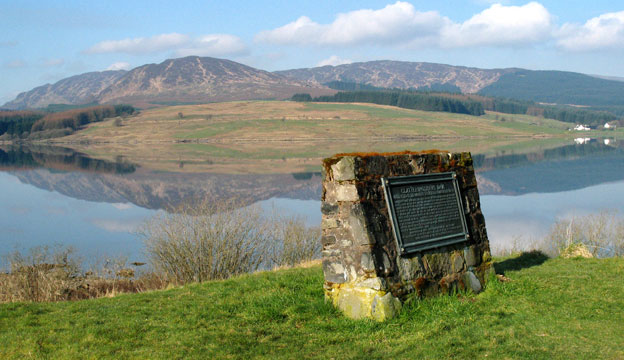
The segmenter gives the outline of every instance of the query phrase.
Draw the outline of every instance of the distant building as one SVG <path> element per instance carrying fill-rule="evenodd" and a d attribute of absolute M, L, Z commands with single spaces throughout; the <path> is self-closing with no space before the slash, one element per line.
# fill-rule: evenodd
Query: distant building
<path fill-rule="evenodd" d="M 590 130 L 589 126 L 585 125 L 579 124 L 574 127 L 574 130 L 579 131 L 588 131 Z"/>

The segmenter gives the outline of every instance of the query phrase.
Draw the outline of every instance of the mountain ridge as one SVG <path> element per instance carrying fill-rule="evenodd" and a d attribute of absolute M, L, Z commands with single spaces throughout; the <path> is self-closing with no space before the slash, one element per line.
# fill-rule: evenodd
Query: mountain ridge
<path fill-rule="evenodd" d="M 495 82 L 504 74 L 520 70 L 516 68 L 498 69 L 486 69 L 425 62 L 412 62 L 388 60 L 378 60 L 366 62 L 359 62 L 334 66 L 329 65 L 321 67 L 294 69 L 274 72 L 313 84 L 321 85 L 333 81 L 346 81 L 388 88 L 399 88 L 403 89 L 425 87 L 438 84 L 449 84 L 457 86 L 465 93 L 474 93 L 482 88 Z"/>
<path fill-rule="evenodd" d="M 208 102 L 236 100 L 283 99 L 291 97 L 294 93 L 306 91 L 321 95 L 336 92 L 325 87 L 312 87 L 297 80 L 293 79 L 228 60 L 208 57 L 189 56 L 184 58 L 169 59 L 157 64 L 146 64 L 127 71 L 115 71 L 93 72 L 77 75 L 63 79 L 53 84 L 47 84 L 19 94 L 16 99 L 6 103 L 1 107 L 9 109 L 41 108 L 54 103 L 60 103 L 76 105 L 94 102 L 104 103 L 128 103 L 145 105 L 152 101 L 187 101 Z"/>
<path fill-rule="evenodd" d="M 624 82 L 579 73 L 559 71 L 539 71 L 514 68 L 484 69 L 435 63 L 380 60 L 339 65 L 286 70 L 271 72 L 255 68 L 229 60 L 207 57 L 190 56 L 182 58 L 169 59 L 157 64 L 146 64 L 130 70 L 94 72 L 77 75 L 21 93 L 15 99 L 4 104 L 3 108 L 11 109 L 42 108 L 50 104 L 80 105 L 97 102 L 104 104 L 126 103 L 141 107 L 148 107 L 163 104 L 221 102 L 221 101 L 287 99 L 296 93 L 308 93 L 313 96 L 334 94 L 336 90 L 330 89 L 325 85 L 333 81 L 350 82 L 384 88 L 415 89 L 429 89 L 458 88 L 464 93 L 470 93 L 547 103 L 592 106 L 624 114 Z"/>

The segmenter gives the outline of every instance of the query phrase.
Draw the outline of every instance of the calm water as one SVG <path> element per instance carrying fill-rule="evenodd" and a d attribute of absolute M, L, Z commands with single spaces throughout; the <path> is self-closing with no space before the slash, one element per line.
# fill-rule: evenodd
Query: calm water
<path fill-rule="evenodd" d="M 72 245 L 85 260 L 124 257 L 131 261 L 143 261 L 143 247 L 136 231 L 143 221 L 165 208 L 202 197 L 223 198 L 241 195 L 260 203 L 264 209 L 276 208 L 303 216 L 311 226 L 320 223 L 320 173 L 242 175 L 203 173 L 156 173 L 122 161 L 112 162 L 91 159 L 68 149 L 50 148 L 36 149 L 0 149 L 0 256 L 15 250 L 25 250 L 38 245 Z M 492 248 L 500 250 L 513 246 L 521 248 L 544 236 L 557 218 L 588 214 L 607 209 L 624 211 L 624 147 L 612 142 L 606 146 L 603 141 L 592 141 L 585 144 L 571 144 L 552 149 L 521 154 L 473 155 L 487 228 Z"/>

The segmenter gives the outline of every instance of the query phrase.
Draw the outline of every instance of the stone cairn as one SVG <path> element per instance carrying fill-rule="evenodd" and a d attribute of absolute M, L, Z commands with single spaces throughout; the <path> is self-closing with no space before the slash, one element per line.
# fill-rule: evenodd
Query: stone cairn
<path fill-rule="evenodd" d="M 338 154 L 323 160 L 322 221 L 323 268 L 325 279 L 324 287 L 326 298 L 350 318 L 370 318 L 380 321 L 393 317 L 400 309 L 402 303 L 409 299 L 434 296 L 438 294 L 466 290 L 479 293 L 493 270 L 483 214 L 480 209 L 479 195 L 470 152 L 452 153 L 431 150 L 424 152 Z M 409 255 L 400 255 L 393 233 L 381 179 L 400 176 L 437 173 L 455 172 L 464 209 L 469 237 L 467 242 L 422 251 Z"/>

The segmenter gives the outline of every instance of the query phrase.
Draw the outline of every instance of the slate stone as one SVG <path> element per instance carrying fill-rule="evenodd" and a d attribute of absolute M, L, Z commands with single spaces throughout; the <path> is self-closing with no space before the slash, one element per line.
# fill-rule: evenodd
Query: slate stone
<path fill-rule="evenodd" d="M 328 218 L 324 217 L 321 221 L 321 225 L 322 229 L 329 229 L 336 228 L 339 226 L 339 222 L 337 219 L 333 218 Z"/>
<path fill-rule="evenodd" d="M 367 252 L 363 252 L 365 253 L 362 253 L 360 264 L 361 268 L 365 271 L 373 271 L 375 270 L 375 266 L 373 258 L 371 253 Z"/>
<path fill-rule="evenodd" d="M 464 264 L 464 260 L 460 254 L 455 253 L 452 258 L 452 263 L 453 271 L 456 272 L 460 272 L 463 270 Z"/>
<path fill-rule="evenodd" d="M 477 263 L 477 258 L 475 254 L 475 250 L 473 246 L 469 246 L 471 247 L 466 247 L 464 250 L 464 255 L 465 261 L 467 266 L 475 266 Z"/>
<path fill-rule="evenodd" d="M 355 171 L 355 167 L 354 158 L 349 156 L 345 156 L 339 161 L 333 165 L 331 167 L 334 179 L 334 180 L 343 181 L 354 180 L 356 176 Z"/>
<path fill-rule="evenodd" d="M 343 265 L 336 259 L 328 258 L 323 259 L 323 270 L 326 281 L 339 284 L 347 282 L 347 277 L 345 273 L 345 269 Z"/>
<path fill-rule="evenodd" d="M 355 243 L 359 245 L 371 245 L 375 243 L 375 239 L 367 229 L 365 217 L 362 208 L 361 204 L 355 204 L 351 209 L 350 217 L 348 218 L 348 222 L 352 232 Z"/>
<path fill-rule="evenodd" d="M 325 235 L 327 236 L 322 236 L 321 241 L 323 246 L 326 246 L 331 245 L 336 243 L 336 237 L 333 235 Z"/>
<path fill-rule="evenodd" d="M 352 184 L 345 184 L 341 185 L 337 185 L 335 188 L 335 197 L 336 201 L 357 201 L 360 199 L 357 190 L 356 186 Z"/>
<path fill-rule="evenodd" d="M 321 204 L 321 213 L 325 215 L 334 215 L 338 213 L 339 208 L 337 204 L 334 204 L 323 201 Z"/>
<path fill-rule="evenodd" d="M 482 286 L 480 282 L 474 273 L 470 271 L 467 271 L 463 276 L 463 281 L 467 288 L 472 290 L 475 294 L 477 294 L 482 291 Z"/>

